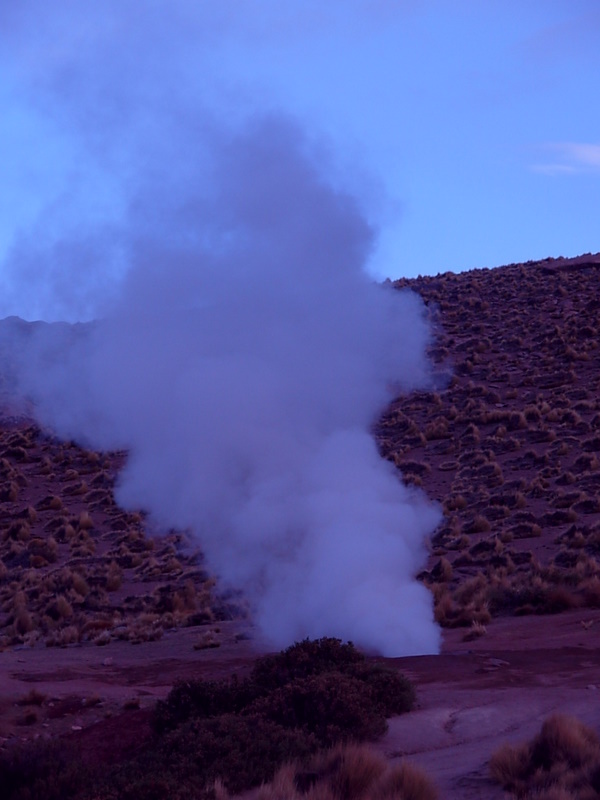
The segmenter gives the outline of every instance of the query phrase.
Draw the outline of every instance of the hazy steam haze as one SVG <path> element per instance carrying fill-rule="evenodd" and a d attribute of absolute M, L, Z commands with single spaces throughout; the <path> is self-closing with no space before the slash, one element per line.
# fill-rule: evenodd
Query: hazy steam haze
<path fill-rule="evenodd" d="M 126 507 L 146 509 L 158 526 L 191 528 L 222 586 L 243 590 L 258 625 L 270 643 L 281 647 L 305 636 L 335 635 L 389 655 L 436 652 L 439 638 L 428 591 L 413 578 L 425 559 L 425 541 L 441 517 L 421 492 L 403 486 L 396 470 L 379 456 L 369 429 L 395 393 L 429 385 L 428 328 L 420 299 L 373 283 L 363 271 L 375 234 L 359 201 L 334 181 L 331 163 L 292 120 L 279 113 L 256 115 L 244 123 L 226 124 L 180 100 L 180 86 L 170 99 L 166 77 L 128 128 L 126 212 L 118 224 L 87 224 L 78 230 L 65 219 L 53 246 L 33 263 L 25 245 L 13 252 L 13 265 L 26 262 L 43 274 L 45 254 L 62 279 L 44 284 L 43 292 L 58 286 L 59 307 L 70 275 L 84 290 L 99 284 L 103 252 L 110 263 L 106 290 L 98 289 L 102 319 L 82 330 L 39 327 L 17 340 L 19 392 L 33 399 L 39 419 L 62 435 L 97 448 L 127 448 L 130 454 L 118 484 L 117 501 Z M 116 163 L 123 130 L 114 106 L 105 114 L 100 161 Z M 89 280 L 82 276 L 88 251 L 93 255 Z M 5 323 L 5 336 L 15 336 L 13 328 Z M 142 136 L 148 118 L 154 125 Z"/>

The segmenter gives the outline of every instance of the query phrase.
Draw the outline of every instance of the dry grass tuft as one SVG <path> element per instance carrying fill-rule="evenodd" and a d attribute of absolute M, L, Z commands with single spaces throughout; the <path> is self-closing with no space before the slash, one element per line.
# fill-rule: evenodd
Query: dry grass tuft
<path fill-rule="evenodd" d="M 272 782 L 261 787 L 256 800 L 438 800 L 437 789 L 421 769 L 407 762 L 392 766 L 381 756 L 364 746 L 354 745 L 344 745 L 318 755 L 305 765 L 299 764 L 286 765 L 277 772 Z"/>
<path fill-rule="evenodd" d="M 576 798 L 580 800 L 591 800 L 597 797 L 600 790 L 600 740 L 595 732 L 575 718 L 558 714 L 550 717 L 543 724 L 540 732 L 531 742 L 515 746 L 505 744 L 491 757 L 490 768 L 492 778 L 518 797 L 555 798 Z"/>
<path fill-rule="evenodd" d="M 347 798 L 351 800 L 364 797 L 381 777 L 386 768 L 385 761 L 366 747 L 355 746 L 351 745 L 334 749 L 322 759 L 320 764 L 318 759 L 313 765 L 314 772 L 326 777 L 325 781 L 331 791 L 332 797 Z"/>
<path fill-rule="evenodd" d="M 469 641 L 473 641 L 485 635 L 487 632 L 486 626 L 477 621 L 473 621 L 469 629 L 463 637 L 463 641 L 467 642 Z"/>
<path fill-rule="evenodd" d="M 89 530 L 94 527 L 94 523 L 91 516 L 88 511 L 83 511 L 80 515 L 78 521 L 78 527 L 80 531 Z"/>
<path fill-rule="evenodd" d="M 477 514 L 467 526 L 466 525 L 465 532 L 468 534 L 485 533 L 491 531 L 491 526 L 489 522 L 483 515 Z"/>
<path fill-rule="evenodd" d="M 122 570 L 114 560 L 109 564 L 106 576 L 106 590 L 110 592 L 118 590 L 121 586 L 122 582 Z"/>
<path fill-rule="evenodd" d="M 384 777 L 372 796 L 374 800 L 437 800 L 438 792 L 435 786 L 429 779 L 424 771 L 408 762 L 404 762 L 399 766 L 391 769 L 388 775 Z"/>
<path fill-rule="evenodd" d="M 16 705 L 21 706 L 31 706 L 29 705 L 41 706 L 47 698 L 47 695 L 33 688 L 16 700 Z"/>

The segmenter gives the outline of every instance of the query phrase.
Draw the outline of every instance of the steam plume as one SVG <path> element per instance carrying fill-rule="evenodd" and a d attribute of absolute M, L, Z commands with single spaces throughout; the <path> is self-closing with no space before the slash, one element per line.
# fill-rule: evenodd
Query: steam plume
<path fill-rule="evenodd" d="M 311 143 L 298 124 L 280 112 L 255 116 L 241 126 L 223 125 L 207 112 L 175 101 L 156 136 L 141 139 L 135 125 L 125 212 L 117 224 L 88 225 L 74 236 L 72 224 L 62 225 L 58 263 L 63 282 L 77 273 L 90 246 L 97 266 L 102 252 L 123 259 L 121 275 L 102 296 L 102 318 L 79 332 L 66 326 L 37 327 L 16 342 L 14 326 L 3 326 L 20 354 L 17 371 L 20 394 L 33 399 L 38 418 L 58 433 L 99 449 L 126 448 L 130 454 L 117 486 L 117 500 L 126 507 L 144 507 L 158 526 L 191 528 L 222 585 L 242 590 L 250 602 L 257 625 L 272 644 L 281 647 L 305 636 L 335 635 L 389 655 L 436 652 L 439 637 L 428 591 L 413 578 L 425 559 L 425 539 L 439 521 L 439 511 L 420 493 L 403 485 L 393 467 L 380 458 L 369 430 L 394 394 L 428 385 L 427 345 L 429 333 L 419 298 L 372 283 L 363 270 L 375 237 L 359 201 L 334 183 L 327 155 Z M 110 152 L 115 131 L 123 130 L 113 105 L 104 131 Z M 164 107 L 165 91 L 154 91 L 149 108 Z"/>

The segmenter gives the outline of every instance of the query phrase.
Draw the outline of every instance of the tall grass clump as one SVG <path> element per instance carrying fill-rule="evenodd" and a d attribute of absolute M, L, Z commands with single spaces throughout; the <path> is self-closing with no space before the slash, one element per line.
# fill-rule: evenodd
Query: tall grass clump
<path fill-rule="evenodd" d="M 261 787 L 257 800 L 437 800 L 438 794 L 436 788 L 421 769 L 407 762 L 389 764 L 386 760 L 363 745 L 340 745 L 318 755 L 305 764 L 297 763 L 285 766 L 277 772 L 272 782 Z"/>
<path fill-rule="evenodd" d="M 520 798 L 563 798 L 567 800 L 593 800 L 600 795 L 600 740 L 596 732 L 573 717 L 557 714 L 548 718 L 543 724 L 540 732 L 530 742 L 515 746 L 505 744 L 491 757 L 490 768 L 492 778 Z"/>

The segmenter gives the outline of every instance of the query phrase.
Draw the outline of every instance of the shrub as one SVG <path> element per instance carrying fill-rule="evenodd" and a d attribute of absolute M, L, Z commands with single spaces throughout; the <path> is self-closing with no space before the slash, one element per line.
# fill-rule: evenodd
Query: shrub
<path fill-rule="evenodd" d="M 473 641 L 483 636 L 487 633 L 487 629 L 481 622 L 473 621 L 470 628 L 464 635 L 461 640 L 465 642 Z"/>
<path fill-rule="evenodd" d="M 352 674 L 366 683 L 369 688 L 370 695 L 382 714 L 387 717 L 409 712 L 415 706 L 416 696 L 414 688 L 410 681 L 403 675 L 380 665 L 364 662 L 353 669 Z"/>
<path fill-rule="evenodd" d="M 573 717 L 558 714 L 550 717 L 543 723 L 540 733 L 530 742 L 516 746 L 504 745 L 491 757 L 490 766 L 491 776 L 505 788 L 520 796 L 552 797 L 556 798 L 573 796 L 578 798 L 595 797 L 600 789 L 600 741 L 594 731 Z"/>
<path fill-rule="evenodd" d="M 444 503 L 444 509 L 448 512 L 458 510 L 463 510 L 467 508 L 467 501 L 463 495 L 459 494 L 451 494 Z"/>
<path fill-rule="evenodd" d="M 3 752 L 0 756 L 0 783 L 3 800 L 65 800 L 79 795 L 83 788 L 91 784 L 91 773 L 82 764 L 73 746 L 63 741 L 49 741 L 39 740 L 33 743 L 26 743 Z"/>
<path fill-rule="evenodd" d="M 22 635 L 33 630 L 33 621 L 29 612 L 25 607 L 19 606 L 15 612 L 14 628 L 17 633 Z"/>
<path fill-rule="evenodd" d="M 258 714 L 224 714 L 207 720 L 191 720 L 162 738 L 156 750 L 138 766 L 134 772 L 160 776 L 167 780 L 170 774 L 177 777 L 182 784 L 203 786 L 220 777 L 228 790 L 236 793 L 271 779 L 279 765 L 297 758 L 303 758 L 316 751 L 318 742 L 304 731 L 286 728 Z M 127 771 L 116 778 L 118 785 L 129 785 L 132 780 Z M 146 800 L 144 795 L 138 795 L 136 800 Z M 173 795 L 160 795 L 168 799 Z"/>
<path fill-rule="evenodd" d="M 252 670 L 251 679 L 253 683 L 266 688 L 275 688 L 286 684 L 297 678 L 303 678 L 333 670 L 344 672 L 350 670 L 352 666 L 365 661 L 364 656 L 358 652 L 352 643 L 343 644 L 339 639 L 325 637 L 317 640 L 306 639 L 293 645 L 280 653 L 259 659 Z"/>
<path fill-rule="evenodd" d="M 248 679 L 234 677 L 225 681 L 183 681 L 178 683 L 164 701 L 157 704 L 153 722 L 154 731 L 162 735 L 159 741 L 160 760 L 165 761 L 167 771 L 197 775 L 200 762 L 205 765 L 202 773 L 207 781 L 221 778 L 229 790 L 239 791 L 271 778 L 276 768 L 292 758 L 303 757 L 321 747 L 344 741 L 376 738 L 386 730 L 386 716 L 410 710 L 414 703 L 414 690 L 409 681 L 395 672 L 368 662 L 353 646 L 332 638 L 305 640 L 278 654 L 258 659 Z"/>
<path fill-rule="evenodd" d="M 365 797 L 386 770 L 386 765 L 382 758 L 373 753 L 364 747 L 351 746 L 343 748 L 339 747 L 322 758 L 321 772 L 327 776 L 326 782 L 332 791 L 334 797 L 353 799 Z"/>
<path fill-rule="evenodd" d="M 324 674 L 296 680 L 271 692 L 250 706 L 249 712 L 271 720 L 287 729 L 300 729 L 314 736 L 321 746 L 330 746 L 340 741 L 374 739 L 383 734 L 387 728 L 384 714 L 363 681 L 342 673 L 330 672 Z"/>
<path fill-rule="evenodd" d="M 532 742 L 529 749 L 531 764 L 535 769 L 550 770 L 555 763 L 564 763 L 573 768 L 581 767 L 585 763 L 596 760 L 600 757 L 600 742 L 595 732 L 573 717 L 558 714 L 550 717 L 543 724 L 540 733 Z"/>
<path fill-rule="evenodd" d="M 473 519 L 465 528 L 465 532 L 468 534 L 472 534 L 489 532 L 491 528 L 489 521 L 485 517 L 481 515 L 476 515 Z"/>
<path fill-rule="evenodd" d="M 329 685 L 337 681 L 341 692 L 347 690 L 350 698 L 356 699 L 357 692 L 373 707 L 373 711 L 381 718 L 410 710 L 414 703 L 414 691 L 409 681 L 394 671 L 367 662 L 351 643 L 343 644 L 339 639 L 324 638 L 317 640 L 305 640 L 292 646 L 281 653 L 261 658 L 256 663 L 249 678 L 240 680 L 237 676 L 221 681 L 186 680 L 178 682 L 165 700 L 158 703 L 153 718 L 153 728 L 158 733 L 173 729 L 181 723 L 193 718 L 210 718 L 225 714 L 246 712 L 255 713 L 257 708 L 265 710 L 274 707 L 303 693 L 310 680 L 325 677 L 321 683 L 316 680 L 311 684 L 316 691 L 324 693 L 332 703 L 335 690 Z M 289 709 L 289 714 L 302 712 Z"/>
<path fill-rule="evenodd" d="M 583 603 L 586 607 L 593 608 L 600 608 L 600 581 L 597 577 L 593 577 L 582 584 Z"/>
<path fill-rule="evenodd" d="M 38 691 L 38 690 L 34 688 L 16 700 L 16 705 L 21 706 L 28 706 L 30 705 L 41 706 L 47 698 L 47 695 Z"/>
<path fill-rule="evenodd" d="M 490 771 L 493 779 L 507 789 L 514 789 L 522 783 L 526 777 L 529 766 L 529 750 L 527 745 L 513 746 L 508 744 L 504 744 L 495 752 L 490 760 Z"/>
<path fill-rule="evenodd" d="M 305 797 L 323 800 L 435 800 L 438 796 L 436 788 L 420 769 L 406 762 L 392 766 L 381 756 L 363 746 L 345 745 L 317 755 L 305 765 L 299 764 L 288 765 L 279 770 L 271 784 L 261 787 L 257 800 L 300 800 Z"/>
<path fill-rule="evenodd" d="M 430 574 L 432 579 L 437 581 L 446 582 L 450 581 L 453 576 L 453 570 L 451 562 L 446 558 L 442 556 L 433 568 Z"/>
<path fill-rule="evenodd" d="M 490 611 L 494 614 L 505 612 L 521 615 L 530 613 L 543 614 L 556 614 L 579 606 L 580 602 L 576 595 L 565 587 L 524 579 L 518 582 L 498 584 L 489 591 L 489 603 Z"/>
<path fill-rule="evenodd" d="M 186 680 L 178 681 L 165 700 L 158 702 L 153 717 L 153 729 L 159 734 L 173 729 L 192 718 L 211 718 L 224 714 L 237 713 L 247 707 L 258 695 L 256 687 L 248 680 L 239 680 L 236 675 L 228 680 L 216 681 Z"/>
<path fill-rule="evenodd" d="M 122 571 L 118 564 L 112 560 L 108 567 L 106 575 L 106 590 L 110 592 L 118 590 L 121 586 L 122 582 Z"/>
<path fill-rule="evenodd" d="M 373 795 L 373 800 L 437 800 L 438 794 L 436 787 L 422 770 L 406 761 L 396 767 L 393 767 L 380 783 Z"/>

